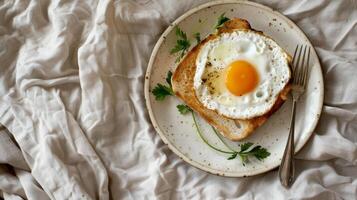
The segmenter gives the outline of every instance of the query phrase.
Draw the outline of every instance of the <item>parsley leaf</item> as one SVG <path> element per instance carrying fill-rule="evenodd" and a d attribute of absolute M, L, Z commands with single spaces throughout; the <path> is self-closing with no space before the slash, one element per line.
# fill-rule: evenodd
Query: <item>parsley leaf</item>
<path fill-rule="evenodd" d="M 198 32 L 197 31 L 194 35 L 195 38 L 197 43 L 200 43 L 201 39 L 200 37 L 200 33 Z"/>
<path fill-rule="evenodd" d="M 176 41 L 176 46 L 172 49 L 171 49 L 170 53 L 173 54 L 178 52 L 187 50 L 189 48 L 190 44 L 191 43 L 187 40 L 182 40 L 180 39 Z"/>
<path fill-rule="evenodd" d="M 226 13 L 222 13 L 218 18 L 217 23 L 215 27 L 215 29 L 217 29 L 222 26 L 225 22 L 230 20 L 231 19 L 224 16 L 225 14 Z"/>
<path fill-rule="evenodd" d="M 258 160 L 262 160 L 271 155 L 270 154 L 265 148 L 264 148 L 259 145 L 255 147 L 248 151 L 247 150 L 254 144 L 250 142 L 248 142 L 241 145 L 241 149 L 238 153 L 240 156 L 242 160 L 243 164 L 247 162 L 248 162 L 248 158 L 249 156 L 253 156 L 257 158 Z"/>
<path fill-rule="evenodd" d="M 166 96 L 170 96 L 173 95 L 173 92 L 171 87 L 166 86 L 159 83 L 152 91 L 153 95 L 154 95 L 156 100 L 160 101 L 164 100 Z"/>
<path fill-rule="evenodd" d="M 182 104 L 180 104 L 176 106 L 178 110 L 182 115 L 186 114 L 193 111 L 192 110 L 192 109 L 186 105 Z"/>
<path fill-rule="evenodd" d="M 167 83 L 168 83 L 170 87 L 172 87 L 171 80 L 173 73 L 170 71 L 168 71 L 166 79 L 165 79 Z"/>
<path fill-rule="evenodd" d="M 230 160 L 235 159 L 237 157 L 238 153 L 239 152 L 235 152 L 233 153 L 232 154 L 229 158 L 226 159 Z"/>
<path fill-rule="evenodd" d="M 254 143 L 248 142 L 247 143 L 241 144 L 241 148 L 240 152 L 243 152 L 249 149 L 253 144 Z"/>
<path fill-rule="evenodd" d="M 187 36 L 185 32 L 183 32 L 180 28 L 176 26 L 175 32 L 176 36 L 180 37 L 178 38 L 183 38 L 181 39 L 187 40 Z"/>
<path fill-rule="evenodd" d="M 166 96 L 170 96 L 175 94 L 174 93 L 172 89 L 171 81 L 172 73 L 171 71 L 168 71 L 166 79 L 165 79 L 169 86 L 161 84 L 160 83 L 156 85 L 154 89 L 152 91 L 153 95 L 154 95 L 156 100 L 160 101 L 164 100 Z"/>
<path fill-rule="evenodd" d="M 186 33 L 182 31 L 179 27 L 176 26 L 175 33 L 178 38 L 176 42 L 176 45 L 171 49 L 170 54 L 180 53 L 175 62 L 179 62 L 182 57 L 183 57 L 185 53 L 189 48 L 191 44 L 187 37 Z"/>
<path fill-rule="evenodd" d="M 258 146 L 254 147 L 251 151 L 254 156 L 259 160 L 262 160 L 270 155 L 270 154 L 267 150 L 267 149 L 261 147 L 261 146 Z"/>

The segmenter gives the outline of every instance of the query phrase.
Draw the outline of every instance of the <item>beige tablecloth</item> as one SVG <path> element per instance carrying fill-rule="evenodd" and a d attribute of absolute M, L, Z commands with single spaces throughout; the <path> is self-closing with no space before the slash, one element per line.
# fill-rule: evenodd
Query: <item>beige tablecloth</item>
<path fill-rule="evenodd" d="M 298 155 L 296 181 L 290 190 L 284 189 L 279 183 L 276 170 L 250 178 L 227 178 L 211 175 L 192 167 L 178 158 L 163 144 L 151 125 L 145 108 L 143 91 L 144 75 L 153 46 L 164 29 L 175 19 L 186 11 L 206 1 L 170 0 L 124 0 L 120 1 L 98 0 L 49 1 L 3 0 L 0 4 L 0 121 L 8 130 L 0 130 L 0 195 L 5 199 L 156 199 L 219 199 L 231 198 L 244 199 L 357 199 L 357 0 L 319 0 L 309 1 L 261 0 L 257 1 L 281 12 L 296 22 L 311 40 L 317 51 L 322 64 L 325 81 L 325 98 L 321 119 L 315 131 L 315 135 Z"/>

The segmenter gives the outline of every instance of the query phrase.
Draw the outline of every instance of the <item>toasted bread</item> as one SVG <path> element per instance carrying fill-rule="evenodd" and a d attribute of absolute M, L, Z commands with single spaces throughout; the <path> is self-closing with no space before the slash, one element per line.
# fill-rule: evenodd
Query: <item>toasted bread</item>
<path fill-rule="evenodd" d="M 218 37 L 220 34 L 234 31 L 238 29 L 241 30 L 253 30 L 247 20 L 237 18 L 228 21 L 220 28 L 218 30 L 216 34 L 212 34 L 207 37 L 197 45 L 190 51 L 187 54 L 184 59 L 180 62 L 175 71 L 172 78 L 172 85 L 174 93 L 211 125 L 217 129 L 224 137 L 234 141 L 238 141 L 243 139 L 250 135 L 255 129 L 263 124 L 275 111 L 279 109 L 285 100 L 290 88 L 289 84 L 286 85 L 279 95 L 272 108 L 265 114 L 261 116 L 250 119 L 240 120 L 242 119 L 230 119 L 218 114 L 216 111 L 205 108 L 195 95 L 193 83 L 194 83 L 194 77 L 196 69 L 196 58 L 201 47 L 207 42 Z M 261 34 L 263 32 L 255 31 Z"/>

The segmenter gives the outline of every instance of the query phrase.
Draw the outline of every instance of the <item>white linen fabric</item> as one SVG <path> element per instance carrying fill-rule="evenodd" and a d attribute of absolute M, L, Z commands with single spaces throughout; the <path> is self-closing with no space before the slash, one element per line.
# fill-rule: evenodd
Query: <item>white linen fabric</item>
<path fill-rule="evenodd" d="M 311 40 L 317 51 L 322 64 L 325 81 L 325 98 L 321 119 L 312 138 L 298 155 L 297 166 L 297 179 L 289 191 L 280 185 L 276 170 L 257 176 L 245 178 L 228 178 L 215 176 L 194 168 L 178 158 L 163 144 L 151 125 L 145 106 L 143 92 L 144 76 L 153 46 L 165 28 L 175 19 L 186 11 L 206 1 L 172 0 L 126 0 L 118 1 L 102 0 L 74 1 L 48 0 L 37 1 L 19 0 L 0 0 L 0 122 L 8 129 L 0 131 L 0 197 L 7 199 L 227 199 L 357 199 L 357 0 L 334 1 L 326 0 L 304 1 L 261 0 L 257 1 L 281 12 L 298 24 Z"/>

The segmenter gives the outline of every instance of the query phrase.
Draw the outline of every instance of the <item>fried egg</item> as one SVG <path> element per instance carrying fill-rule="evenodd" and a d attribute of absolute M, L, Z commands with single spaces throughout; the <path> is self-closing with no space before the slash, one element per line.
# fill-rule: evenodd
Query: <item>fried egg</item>
<path fill-rule="evenodd" d="M 289 82 L 291 74 L 288 60 L 288 56 L 282 48 L 273 40 L 263 35 L 253 31 L 241 30 L 237 30 L 233 32 L 222 34 L 218 37 L 205 43 L 201 48 L 196 59 L 196 70 L 194 78 L 194 87 L 195 93 L 198 99 L 206 108 L 217 111 L 221 115 L 234 119 L 248 119 L 266 114 L 272 108 L 280 93 Z"/>

